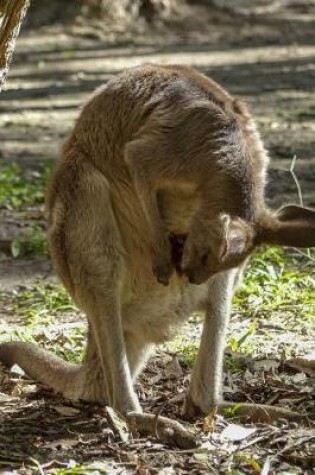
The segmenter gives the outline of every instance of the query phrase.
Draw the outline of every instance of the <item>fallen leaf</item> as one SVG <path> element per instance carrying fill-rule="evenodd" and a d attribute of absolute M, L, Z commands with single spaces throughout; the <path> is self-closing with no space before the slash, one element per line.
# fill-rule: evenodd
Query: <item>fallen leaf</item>
<path fill-rule="evenodd" d="M 217 447 L 214 445 L 208 440 L 207 441 L 202 443 L 200 447 L 200 449 L 206 450 L 208 451 L 212 451 L 217 450 Z M 198 455 L 198 452 L 196 452 L 195 457 L 197 453 Z"/>
<path fill-rule="evenodd" d="M 66 406 L 53 406 L 53 409 L 59 414 L 65 416 L 72 416 L 76 415 L 80 413 L 80 410 L 72 407 Z"/>
<path fill-rule="evenodd" d="M 311 376 L 315 376 L 315 352 L 313 352 L 309 354 L 302 357 L 298 357 L 292 358 L 286 361 L 287 365 L 305 373 Z"/>
<path fill-rule="evenodd" d="M 217 411 L 217 408 L 215 407 L 209 411 L 208 415 L 204 418 L 203 425 L 203 432 L 207 434 L 208 433 L 210 433 L 214 432 L 215 428 L 215 415 Z"/>
<path fill-rule="evenodd" d="M 280 367 L 280 362 L 272 359 L 262 359 L 264 360 L 260 360 L 254 361 L 252 363 L 252 370 L 256 371 L 273 372 Z"/>
<path fill-rule="evenodd" d="M 12 392 L 12 395 L 15 396 L 20 396 L 33 393 L 36 393 L 38 388 L 36 384 L 17 384 L 14 388 Z"/>
<path fill-rule="evenodd" d="M 16 258 L 20 256 L 22 248 L 21 241 L 17 238 L 16 238 L 12 240 L 11 245 L 11 254 L 13 258 Z"/>
<path fill-rule="evenodd" d="M 169 377 L 178 378 L 182 376 L 183 375 L 183 371 L 177 357 L 176 356 L 172 358 L 170 362 L 167 363 L 164 370 L 166 376 Z"/>
<path fill-rule="evenodd" d="M 200 463 L 207 463 L 209 460 L 209 453 L 205 452 L 198 452 L 193 455 L 193 458 L 199 462 Z"/>
<path fill-rule="evenodd" d="M 52 441 L 46 442 L 43 446 L 49 447 L 50 450 L 61 450 L 59 449 L 65 450 L 72 449 L 72 448 L 80 443 L 80 440 L 76 439 L 66 438 L 62 438 Z M 0 474 L 1 475 L 1 471 Z"/>
<path fill-rule="evenodd" d="M 18 400 L 18 398 L 16 397 L 14 397 L 10 395 L 0 392 L 0 402 L 4 403 L 11 402 L 17 402 Z"/>
<path fill-rule="evenodd" d="M 24 377 L 25 373 L 23 369 L 19 366 L 20 365 L 15 364 L 11 367 L 10 372 L 13 373 L 17 374 Z"/>
<path fill-rule="evenodd" d="M 293 383 L 298 383 L 303 382 L 307 380 L 307 376 L 303 373 L 298 373 L 294 375 L 293 375 L 291 379 Z"/>
<path fill-rule="evenodd" d="M 251 473 L 258 474 L 256 475 L 261 475 L 261 467 L 259 463 L 258 463 L 256 459 L 249 455 L 244 454 L 236 454 L 236 456 L 235 456 L 239 461 L 244 463 L 250 466 L 252 469 Z"/>
<path fill-rule="evenodd" d="M 221 438 L 226 439 L 233 441 L 240 441 L 248 437 L 257 431 L 256 427 L 248 428 L 240 425 L 234 424 L 230 424 L 222 431 L 221 436 Z"/>
<path fill-rule="evenodd" d="M 268 475 L 270 472 L 271 462 L 271 458 L 272 457 L 268 456 L 265 461 L 263 466 L 261 470 L 261 474 L 259 475 Z"/>

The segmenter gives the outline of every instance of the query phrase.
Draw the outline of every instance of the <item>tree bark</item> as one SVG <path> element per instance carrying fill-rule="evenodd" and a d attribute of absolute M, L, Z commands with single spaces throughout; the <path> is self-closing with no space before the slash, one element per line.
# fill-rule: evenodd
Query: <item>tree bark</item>
<path fill-rule="evenodd" d="M 29 0 L 0 0 L 0 92 L 5 82 L 15 45 L 16 38 L 17 38 L 23 20 L 29 5 Z"/>

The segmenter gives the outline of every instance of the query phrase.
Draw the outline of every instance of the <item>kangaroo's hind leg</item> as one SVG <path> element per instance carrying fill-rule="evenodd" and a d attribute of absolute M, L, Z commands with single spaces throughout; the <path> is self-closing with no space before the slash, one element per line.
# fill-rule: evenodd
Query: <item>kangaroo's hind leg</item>
<path fill-rule="evenodd" d="M 102 399 L 122 413 L 130 411 L 140 411 L 141 409 L 132 385 L 132 380 L 128 363 L 122 326 L 121 311 L 123 279 L 126 273 L 124 250 L 112 208 L 109 185 L 105 177 L 90 165 L 85 164 L 81 173 L 77 175 L 71 203 L 67 203 L 68 211 L 64 227 L 65 240 L 64 247 L 66 254 L 72 286 L 71 292 L 77 304 L 87 314 L 91 336 L 90 345 L 95 343 L 95 349 L 99 357 L 104 379 L 104 388 L 107 394 Z M 89 392 L 94 392 L 93 383 L 82 389 L 86 399 Z M 92 361 L 95 356 L 88 355 Z M 95 350 L 90 347 L 90 352 Z"/>
<path fill-rule="evenodd" d="M 148 344 L 144 341 L 140 342 L 131 334 L 124 333 L 122 324 L 123 292 L 124 279 L 128 278 L 127 259 L 111 204 L 110 187 L 105 177 L 90 165 L 84 164 L 80 174 L 76 178 L 75 186 L 72 185 L 71 199 L 67 202 L 67 215 L 63 225 L 64 239 L 55 242 L 56 246 L 62 242 L 63 256 L 67 263 L 70 284 L 69 289 L 78 306 L 87 314 L 90 334 L 85 368 L 86 372 L 81 393 L 85 399 L 90 400 L 100 397 L 100 401 L 112 406 L 121 413 L 125 415 L 131 429 L 135 433 L 157 435 L 161 440 L 187 448 L 195 445 L 195 437 L 188 433 L 179 423 L 166 418 L 157 418 L 150 414 L 143 414 L 137 397 L 133 388 L 132 376 L 136 375 L 146 358 Z M 66 285 L 67 279 L 63 279 Z"/>

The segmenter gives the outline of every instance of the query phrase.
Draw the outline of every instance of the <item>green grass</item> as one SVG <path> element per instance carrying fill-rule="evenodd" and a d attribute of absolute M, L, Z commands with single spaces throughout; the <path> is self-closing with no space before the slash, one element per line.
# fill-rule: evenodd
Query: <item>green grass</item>
<path fill-rule="evenodd" d="M 46 161 L 42 167 L 37 171 L 30 169 L 25 169 L 16 163 L 5 165 L 0 167 L 0 206 L 10 209 L 15 209 L 20 210 L 24 208 L 28 208 L 41 205 L 44 203 L 44 192 L 51 172 L 52 166 L 51 162 Z"/>
<path fill-rule="evenodd" d="M 15 292 L 6 296 L 2 293 L 2 300 L 7 299 L 10 303 L 10 312 L 19 319 L 19 324 L 13 326 L 5 324 L 0 325 L 0 341 L 14 341 L 19 340 L 39 344 L 50 350 L 69 361 L 77 362 L 82 360 L 84 348 L 86 329 L 83 318 L 81 322 L 77 313 L 77 309 L 65 290 L 61 285 L 43 284 L 39 284 L 29 289 Z M 62 322 L 56 315 L 62 315 L 65 317 Z"/>
<path fill-rule="evenodd" d="M 46 284 L 38 284 L 38 285 L 15 294 L 12 301 L 14 310 L 19 315 L 23 315 L 26 319 L 25 324 L 35 326 L 40 323 L 46 323 L 47 316 L 51 317 L 57 315 L 57 314 L 77 310 L 71 299 L 65 290 L 61 285 Z"/>
<path fill-rule="evenodd" d="M 241 453 L 236 453 L 232 455 L 233 462 L 234 461 L 239 465 L 243 466 L 244 468 L 241 467 L 233 469 L 232 470 L 227 472 L 228 475 L 245 475 L 249 473 L 256 474 L 262 473 L 261 472 L 262 468 L 259 463 L 255 458 L 250 455 L 248 455 Z"/>
<path fill-rule="evenodd" d="M 49 256 L 48 242 L 47 238 L 46 233 L 43 226 L 39 224 L 31 224 L 27 229 L 23 237 L 17 237 L 12 240 L 11 245 L 11 256 L 15 259 L 19 258 L 25 255 L 33 255 L 45 257 Z"/>
<path fill-rule="evenodd" d="M 289 254 L 278 248 L 270 248 L 256 254 L 249 265 L 245 275 L 244 281 L 234 298 L 234 311 L 238 316 L 238 320 L 249 320 L 248 324 L 231 334 L 228 340 L 228 346 L 234 352 L 253 353 L 262 340 L 257 337 L 258 322 L 264 319 L 275 321 L 281 320 L 285 321 L 286 328 L 310 334 L 315 331 L 315 297 L 314 292 L 315 284 L 310 260 L 304 256 Z M 23 326 L 15 328 L 5 332 L 8 339 L 43 342 L 47 339 L 50 348 L 67 359 L 75 362 L 82 358 L 85 331 L 84 326 L 74 327 L 63 329 L 56 319 L 57 314 L 76 313 L 76 308 L 68 295 L 61 285 L 39 284 L 32 288 L 14 293 L 10 298 L 13 313 L 23 318 Z M 193 339 L 190 334 L 176 337 L 168 346 L 169 350 L 180 355 L 182 361 L 192 367 L 199 343 L 199 334 Z M 228 368 L 233 372 L 240 369 L 238 362 L 229 357 L 227 361 Z M 198 319 L 192 324 L 196 327 L 201 326 Z"/>
<path fill-rule="evenodd" d="M 18 236 L 12 239 L 11 246 L 11 256 L 16 259 L 25 255 L 48 256 L 48 247 L 45 226 L 43 222 L 43 210 L 45 190 L 52 170 L 52 161 L 43 161 L 38 170 L 23 168 L 18 164 L 14 163 L 0 166 L 0 207 L 9 211 L 11 220 L 18 223 L 22 220 L 25 225 Z"/>
<path fill-rule="evenodd" d="M 116 464 L 112 460 L 103 461 L 99 461 L 87 464 L 82 465 L 78 464 L 73 460 L 71 460 L 66 468 L 54 469 L 49 470 L 44 472 L 50 475 L 104 475 L 108 474 L 113 475 L 121 473 L 121 471 L 119 468 L 115 468 Z M 41 474 L 42 472 L 40 463 L 33 459 L 34 467 L 36 470 L 41 469 Z"/>
<path fill-rule="evenodd" d="M 274 247 L 261 250 L 254 255 L 246 270 L 244 280 L 235 294 L 233 301 L 233 313 L 236 317 L 237 326 L 233 326 L 234 318 L 229 328 L 233 328 L 228 338 L 227 347 L 234 352 L 254 355 L 265 351 L 270 354 L 280 348 L 289 355 L 299 341 L 298 335 L 315 335 L 315 288 L 314 253 L 307 254 L 293 253 Z M 190 323 L 190 331 L 183 335 L 177 336 L 174 341 L 167 345 L 167 350 L 176 353 L 186 365 L 192 366 L 199 346 L 199 336 L 201 328 L 201 319 L 195 317 Z M 275 340 L 277 335 L 271 336 L 270 332 L 265 334 L 259 331 L 259 325 L 263 322 L 282 326 L 289 336 L 285 342 Z M 228 356 L 226 360 L 227 367 L 232 373 L 241 370 L 239 362 Z M 194 334 L 195 328 L 199 329 Z M 290 331 L 292 337 L 290 341 Z M 303 345 L 302 339 L 300 345 Z"/>
<path fill-rule="evenodd" d="M 281 248 L 268 248 L 256 254 L 251 261 L 246 272 L 244 285 L 239 289 L 234 298 L 234 308 L 240 312 L 245 312 L 256 309 L 259 314 L 280 310 L 284 308 L 291 307 L 292 312 L 298 306 L 301 318 L 307 318 L 314 314 L 315 299 L 314 290 L 315 286 L 314 269 L 312 269 L 312 257 L 290 254 Z"/>
<path fill-rule="evenodd" d="M 258 253 L 254 256 L 246 271 L 244 281 L 234 297 L 234 311 L 238 327 L 233 329 L 228 339 L 228 346 L 233 352 L 253 354 L 263 351 L 264 339 L 270 340 L 270 335 L 258 334 L 260 321 L 265 321 L 273 323 L 282 322 L 286 329 L 294 335 L 298 332 L 310 335 L 315 332 L 315 296 L 314 292 L 315 284 L 311 257 L 289 253 L 277 248 L 269 248 Z M 78 361 L 82 358 L 85 335 L 85 324 L 63 326 L 62 322 L 58 323 L 57 315 L 76 314 L 76 308 L 68 295 L 61 285 L 39 284 L 31 288 L 13 293 L 10 298 L 12 312 L 22 318 L 24 325 L 4 330 L 1 339 L 19 339 L 43 343 L 58 354 L 71 361 Z M 191 328 L 197 328 L 196 334 L 192 336 L 192 332 L 177 336 L 167 347 L 169 351 L 177 353 L 185 364 L 192 367 L 199 344 L 201 320 L 196 318 L 191 323 Z M 227 366 L 233 372 L 240 370 L 239 363 L 230 356 L 227 359 Z M 290 341 L 287 345 L 290 351 Z"/>

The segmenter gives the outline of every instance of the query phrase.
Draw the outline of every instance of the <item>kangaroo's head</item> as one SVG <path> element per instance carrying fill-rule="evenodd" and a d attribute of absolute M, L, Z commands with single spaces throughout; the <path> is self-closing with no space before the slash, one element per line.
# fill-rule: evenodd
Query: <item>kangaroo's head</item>
<path fill-rule="evenodd" d="M 186 268 L 182 258 L 185 252 L 185 246 L 190 244 L 188 239 L 182 237 L 178 243 L 173 236 L 173 254 L 176 260 L 176 268 L 188 276 L 190 283 L 201 284 L 216 273 L 242 265 L 256 248 L 262 245 L 274 245 L 301 248 L 315 247 L 315 210 L 294 205 L 288 205 L 274 212 L 263 210 L 255 222 L 247 222 L 239 218 L 233 218 L 224 214 L 213 224 L 213 228 L 209 233 L 209 242 L 208 251 L 203 255 L 197 255 L 193 266 Z M 197 242 L 196 249 L 200 247 Z"/>

